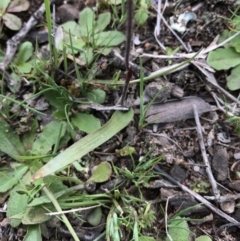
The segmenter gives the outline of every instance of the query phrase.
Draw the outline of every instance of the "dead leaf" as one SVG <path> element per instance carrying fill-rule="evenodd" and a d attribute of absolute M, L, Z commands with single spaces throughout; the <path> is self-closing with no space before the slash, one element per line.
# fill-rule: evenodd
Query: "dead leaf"
<path fill-rule="evenodd" d="M 193 105 L 194 104 L 196 105 L 198 112 L 199 115 L 203 114 L 203 113 L 211 111 L 211 106 L 202 99 L 198 97 L 188 97 L 181 100 L 171 101 L 167 102 L 164 104 L 155 104 L 150 107 L 147 112 L 146 119 L 147 122 L 152 123 L 160 123 L 173 122 L 194 118 Z"/>

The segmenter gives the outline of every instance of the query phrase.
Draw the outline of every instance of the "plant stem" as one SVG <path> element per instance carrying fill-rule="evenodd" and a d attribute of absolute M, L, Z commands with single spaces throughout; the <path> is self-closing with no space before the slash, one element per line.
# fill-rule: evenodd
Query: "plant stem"
<path fill-rule="evenodd" d="M 58 202 L 55 198 L 54 196 L 46 186 L 45 187 L 44 185 L 43 190 L 51 201 L 54 206 L 58 212 L 62 212 L 62 210 Z M 72 226 L 67 218 L 65 214 L 62 214 L 60 215 L 63 221 L 64 222 L 75 241 L 80 241 L 80 240 L 77 235 Z"/>

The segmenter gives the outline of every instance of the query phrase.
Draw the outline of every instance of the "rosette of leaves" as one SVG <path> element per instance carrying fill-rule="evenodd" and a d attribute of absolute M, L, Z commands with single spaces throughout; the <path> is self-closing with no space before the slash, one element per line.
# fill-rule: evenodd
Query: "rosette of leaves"
<path fill-rule="evenodd" d="M 207 63 L 212 67 L 217 70 L 225 70 L 225 71 L 230 70 L 230 74 L 229 75 L 229 71 L 225 73 L 227 73 L 227 77 L 226 77 L 228 89 L 232 91 L 239 90 L 240 88 L 240 82 L 239 78 L 240 72 L 240 48 L 239 44 L 240 40 L 240 35 L 237 35 L 236 37 L 232 39 L 229 43 L 225 44 L 222 48 L 219 48 L 209 53 L 207 59 Z M 218 44 L 222 42 L 233 35 L 234 35 L 234 32 L 228 30 L 224 30 L 221 34 L 219 40 L 218 39 Z"/>
<path fill-rule="evenodd" d="M 62 34 L 60 40 L 56 46 L 59 50 L 64 50 L 69 53 L 76 53 L 80 52 L 80 59 L 88 64 L 92 62 L 94 57 L 94 51 L 99 52 L 97 53 L 107 54 L 111 51 L 112 47 L 117 46 L 122 43 L 126 39 L 123 33 L 117 30 L 105 31 L 106 27 L 110 24 L 111 18 L 111 13 L 107 12 L 99 14 L 97 20 L 95 20 L 95 13 L 89 8 L 85 8 L 79 15 L 79 23 L 72 21 L 67 22 L 60 27 L 64 31 L 59 30 Z"/>
<path fill-rule="evenodd" d="M 22 26 L 22 22 L 20 18 L 13 14 L 11 13 L 26 11 L 29 7 L 30 5 L 28 1 L 26 0 L 12 0 L 14 1 L 8 0 L 1 0 L 0 3 L 0 28 L 1 30 L 4 25 L 8 28 L 15 31 L 19 30 Z"/>

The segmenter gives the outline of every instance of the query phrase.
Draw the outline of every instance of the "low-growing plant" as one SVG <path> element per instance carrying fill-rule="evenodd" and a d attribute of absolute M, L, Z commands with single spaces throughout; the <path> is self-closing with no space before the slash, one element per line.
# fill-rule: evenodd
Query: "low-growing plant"
<path fill-rule="evenodd" d="M 238 136 L 240 136 L 240 117 L 238 116 L 232 116 L 234 117 L 230 117 L 225 121 L 234 125 L 235 131 Z"/>
<path fill-rule="evenodd" d="M 148 8 L 151 6 L 152 2 L 153 1 L 148 0 L 137 0 L 136 3 L 137 8 L 136 9 L 135 13 L 134 18 L 136 22 L 136 24 L 141 26 L 145 24 L 149 16 L 149 13 Z"/>
<path fill-rule="evenodd" d="M 22 21 L 20 18 L 13 14 L 11 14 L 15 12 L 19 12 L 26 11 L 29 7 L 30 5 L 28 0 L 20 0 L 22 1 L 16 0 L 12 0 L 14 1 L 8 0 L 1 0 L 0 5 L 0 29 L 2 30 L 3 25 L 4 25 L 8 28 L 15 31 L 19 30 L 22 26 Z"/>
<path fill-rule="evenodd" d="M 240 37 L 238 34 L 238 36 L 231 40 L 228 44 L 224 45 L 224 48 L 220 48 L 213 51 L 209 53 L 207 60 L 207 63 L 212 67 L 217 70 L 227 70 L 231 69 L 230 75 L 228 75 L 226 79 L 227 81 L 227 85 L 228 89 L 233 91 L 236 90 L 240 89 L 240 82 L 238 77 L 240 73 L 240 50 L 239 45 Z M 224 30 L 220 37 L 220 41 L 223 41 L 229 37 L 234 34 L 233 32 L 228 30 Z"/>
<path fill-rule="evenodd" d="M 193 209 L 197 206 L 201 205 L 202 204 L 197 204 L 197 205 L 187 208 L 177 212 L 168 220 L 167 221 L 167 227 L 168 231 L 166 239 L 166 241 L 183 241 L 191 239 L 194 235 L 191 231 L 188 224 L 188 221 L 198 222 L 202 220 L 200 219 L 195 219 L 183 217 L 187 212 Z M 195 239 L 197 241 L 212 241 L 212 239 L 205 235 L 202 235 Z"/>
<path fill-rule="evenodd" d="M 115 30 L 109 31 L 105 31 L 111 20 L 111 13 L 107 12 L 99 14 L 97 20 L 95 20 L 96 17 L 94 12 L 89 8 L 85 8 L 79 15 L 79 23 L 72 21 L 67 22 L 61 26 L 63 31 L 63 39 L 59 43 L 57 47 L 61 50 L 63 50 L 65 45 L 67 53 L 72 53 L 72 48 L 75 54 L 80 52 L 80 59 L 89 65 L 93 61 L 94 57 L 94 51 L 106 54 L 109 53 L 112 47 L 116 46 L 120 44 L 124 41 L 125 37 L 120 31 Z M 72 44 L 70 43 L 72 38 Z"/>
<path fill-rule="evenodd" d="M 240 73 L 240 48 L 239 44 L 240 40 L 240 35 L 239 35 L 234 38 L 228 43 L 223 46 L 223 48 L 219 48 L 209 53 L 207 59 L 207 63 L 212 67 L 217 70 L 230 70 L 230 75 L 228 75 L 226 79 L 227 81 L 227 85 L 228 89 L 233 91 L 236 90 L 240 89 L 240 81 L 238 77 Z M 234 13 L 233 12 L 233 16 L 229 21 L 229 22 L 231 26 L 234 30 L 224 30 L 221 34 L 218 43 L 220 43 L 235 34 L 235 31 L 239 31 L 240 29 L 240 17 Z"/>
<path fill-rule="evenodd" d="M 52 175 L 39 179 L 32 183 L 31 178 L 39 169 L 44 168 L 44 163 L 52 165 L 49 159 L 54 155 L 70 140 L 71 136 L 66 122 L 53 121 L 46 125 L 41 133 L 37 136 L 38 123 L 36 119 L 28 120 L 28 127 L 31 129 L 20 138 L 6 121 L 0 120 L 0 152 L 8 155 L 11 167 L 4 165 L 0 169 L 0 193 L 10 192 L 10 197 L 8 201 L 7 217 L 9 218 L 12 226 L 16 227 L 21 223 L 28 225 L 29 230 L 41 236 L 40 226 L 44 224 L 50 217 L 45 215 L 46 212 L 61 212 L 63 209 L 76 208 L 80 206 L 92 206 L 111 202 L 111 198 L 107 194 L 85 195 L 81 195 L 74 193 L 78 190 L 84 190 L 84 185 L 76 176 L 70 176 Z M 107 181 L 110 177 L 112 173 L 111 165 L 107 162 L 101 162 L 96 168 L 90 177 L 86 182 L 92 182 L 99 183 Z M 100 143 L 105 142 L 107 137 L 101 133 L 96 132 L 84 141 L 87 147 L 82 150 L 87 153 Z M 102 132 L 108 131 L 110 137 L 120 130 L 123 122 L 117 124 L 115 118 L 112 123 L 111 121 L 105 126 Z M 69 150 L 71 154 L 71 162 L 76 161 L 81 153 L 80 149 L 76 145 L 77 153 L 73 154 L 75 150 Z M 67 165 L 65 162 L 70 158 L 60 158 L 64 163 L 52 161 L 58 165 L 57 169 L 64 169 Z M 73 229 L 64 215 L 62 217 L 64 222 L 71 231 Z M 76 184 L 69 188 L 62 181 L 69 181 Z M 127 121 L 123 126 L 125 127 L 127 123 L 131 120 L 133 112 L 132 111 Z M 95 137 L 98 141 L 93 143 L 92 147 L 90 143 Z M 122 113 L 118 113 L 116 117 L 118 121 Z M 27 235 L 25 240 L 31 240 L 31 236 Z M 78 144 L 83 147 L 84 139 Z M 47 171 L 52 171 L 48 167 Z M 53 173 L 57 170 L 52 170 Z"/>

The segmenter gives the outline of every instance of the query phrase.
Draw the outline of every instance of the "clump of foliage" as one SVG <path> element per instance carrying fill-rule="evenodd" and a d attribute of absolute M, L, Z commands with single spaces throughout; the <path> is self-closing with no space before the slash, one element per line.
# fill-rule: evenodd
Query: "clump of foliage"
<path fill-rule="evenodd" d="M 61 50 L 66 49 L 67 52 L 76 54 L 76 53 L 80 52 L 80 59 L 88 64 L 92 62 L 94 58 L 94 51 L 102 53 L 107 54 L 111 51 L 112 47 L 116 46 L 120 44 L 125 40 L 125 35 L 121 32 L 116 30 L 106 31 L 105 30 L 110 23 L 111 19 L 111 13 L 107 12 L 99 14 L 97 20 L 95 20 L 95 13 L 89 8 L 85 8 L 79 15 L 79 22 L 71 21 L 67 22 L 61 26 L 63 31 L 63 38 L 59 42 L 57 47 Z"/>
<path fill-rule="evenodd" d="M 0 29 L 2 29 L 4 25 L 8 28 L 15 31 L 19 30 L 22 26 L 22 22 L 20 18 L 13 14 L 11 13 L 18 12 L 26 11 L 29 7 L 30 5 L 28 1 L 26 0 L 12 0 L 14 1 L 8 0 L 1 0 L 0 3 Z"/>
<path fill-rule="evenodd" d="M 234 38 L 222 48 L 217 49 L 209 53 L 207 60 L 208 64 L 212 67 L 217 70 L 231 70 L 230 75 L 227 76 L 227 85 L 228 89 L 234 91 L 240 89 L 240 81 L 238 75 L 239 77 L 240 71 L 240 48 L 239 44 L 240 40 L 240 35 L 239 35 Z M 220 43 L 227 39 L 235 34 L 235 32 L 240 30 L 240 16 L 239 16 L 234 13 L 233 12 L 233 16 L 229 21 L 229 22 L 234 31 L 230 30 L 224 30 L 221 34 L 218 43 Z"/>

